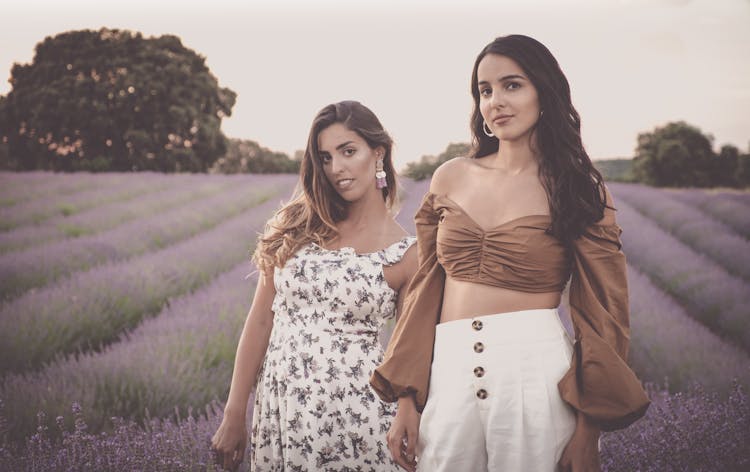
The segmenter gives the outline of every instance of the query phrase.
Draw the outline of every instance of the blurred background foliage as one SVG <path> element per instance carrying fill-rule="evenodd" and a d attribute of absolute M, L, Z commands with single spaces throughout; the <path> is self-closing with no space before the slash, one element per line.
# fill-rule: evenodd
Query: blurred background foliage
<path fill-rule="evenodd" d="M 98 31 L 86 30 L 65 32 L 45 39 L 36 46 L 32 64 L 15 64 L 11 71 L 11 91 L 0 99 L 0 133 L 5 148 L 0 154 L 4 168 L 16 170 L 95 171 L 128 171 L 139 170 L 204 172 L 226 152 L 225 138 L 220 128 L 222 118 L 230 115 L 237 95 L 232 90 L 220 87 L 205 63 L 205 58 L 183 45 L 178 37 L 170 35 L 146 38 L 139 33 L 103 28 Z"/>
<path fill-rule="evenodd" d="M 634 158 L 621 158 L 601 160 L 594 160 L 594 164 L 608 181 L 631 182 L 639 182 L 654 186 L 665 187 L 750 187 L 750 147 L 744 155 L 734 145 L 723 145 L 718 153 L 713 151 L 713 137 L 682 121 L 669 123 L 652 131 L 639 134 Z M 437 167 L 447 160 L 468 154 L 471 146 L 467 143 L 450 143 L 445 151 L 437 156 L 423 155 L 418 162 L 409 163 L 403 173 L 408 177 L 418 180 L 429 178 Z"/>
<path fill-rule="evenodd" d="M 227 141 L 227 149 L 226 154 L 215 162 L 209 171 L 213 173 L 222 173 L 226 174 L 241 173 L 299 173 L 302 155 L 295 156 L 292 160 L 286 153 L 272 151 L 259 145 L 256 141 L 230 138 Z"/>

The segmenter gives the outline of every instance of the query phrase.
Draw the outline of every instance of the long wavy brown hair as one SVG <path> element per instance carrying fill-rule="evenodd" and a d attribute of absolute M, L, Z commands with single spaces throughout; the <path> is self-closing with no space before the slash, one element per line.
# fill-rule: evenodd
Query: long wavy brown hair
<path fill-rule="evenodd" d="M 499 142 L 497 138 L 487 136 L 483 131 L 483 119 L 479 107 L 480 98 L 477 73 L 479 63 L 488 54 L 502 55 L 512 59 L 521 67 L 537 90 L 540 108 L 543 112 L 533 129 L 541 156 L 539 164 L 539 176 L 548 197 L 552 222 L 550 232 L 563 242 L 568 245 L 585 231 L 585 227 L 602 219 L 606 205 L 603 178 L 593 165 L 582 143 L 580 116 L 572 104 L 569 84 L 557 61 L 549 50 L 539 41 L 524 35 L 510 35 L 497 38 L 482 50 L 475 61 L 471 81 L 471 91 L 474 101 L 471 123 L 473 149 L 469 157 L 478 158 L 498 151 Z"/>
<path fill-rule="evenodd" d="M 368 146 L 372 149 L 382 146 L 385 151 L 383 161 L 387 184 L 382 190 L 383 199 L 390 210 L 396 204 L 397 192 L 397 180 L 392 161 L 392 139 L 373 112 L 357 101 L 343 101 L 325 107 L 317 114 L 312 124 L 302 162 L 299 181 L 292 197 L 266 224 L 264 233 L 259 239 L 252 259 L 263 274 L 269 275 L 275 267 L 282 267 L 295 252 L 305 245 L 313 242 L 322 246 L 339 235 L 335 224 L 347 218 L 348 204 L 336 191 L 325 175 L 318 147 L 318 135 L 326 128 L 336 123 L 341 123 L 364 139 Z M 375 165 L 371 184 L 375 185 Z"/>

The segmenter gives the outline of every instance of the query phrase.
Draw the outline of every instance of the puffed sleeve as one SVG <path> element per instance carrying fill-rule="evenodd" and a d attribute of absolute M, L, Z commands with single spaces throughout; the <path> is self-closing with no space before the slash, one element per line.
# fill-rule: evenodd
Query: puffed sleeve
<path fill-rule="evenodd" d="M 434 205 L 434 194 L 427 193 L 415 217 L 418 249 L 418 269 L 408 286 L 402 309 L 381 365 L 376 368 L 370 379 L 370 384 L 383 401 L 392 402 L 409 393 L 414 393 L 417 410 L 421 412 L 426 402 L 435 336 L 435 329 L 440 317 L 445 276 L 444 270 L 437 260 L 436 251 L 436 238 L 439 216 Z"/>
<path fill-rule="evenodd" d="M 622 252 L 620 240 L 621 228 L 615 223 L 607 225 L 591 225 L 573 244 L 573 259 L 572 276 L 569 296 L 572 320 L 575 331 L 576 342 L 571 367 L 560 381 L 558 387 L 562 398 L 575 409 L 585 414 L 605 431 L 624 428 L 644 415 L 650 403 L 641 383 L 627 364 L 629 341 L 629 310 L 626 263 L 625 256 Z"/>

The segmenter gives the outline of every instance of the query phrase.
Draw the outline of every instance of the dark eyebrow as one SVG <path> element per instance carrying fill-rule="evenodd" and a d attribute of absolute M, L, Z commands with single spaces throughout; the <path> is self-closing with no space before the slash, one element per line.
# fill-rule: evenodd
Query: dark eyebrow
<path fill-rule="evenodd" d="M 528 80 L 524 76 L 517 74 L 512 74 L 501 77 L 498 81 L 502 82 L 513 79 L 517 79 Z M 480 81 L 479 80 L 478 85 L 484 85 L 490 83 L 487 81 Z"/>
<path fill-rule="evenodd" d="M 348 141 L 341 144 L 336 147 L 336 150 L 339 150 L 351 144 L 355 144 L 354 143 L 353 141 Z"/>

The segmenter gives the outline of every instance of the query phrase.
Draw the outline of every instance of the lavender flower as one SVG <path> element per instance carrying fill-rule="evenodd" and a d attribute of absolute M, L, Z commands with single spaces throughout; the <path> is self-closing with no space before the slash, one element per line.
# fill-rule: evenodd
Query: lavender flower
<path fill-rule="evenodd" d="M 745 237 L 750 239 L 750 211 L 748 211 L 748 202 L 750 199 L 750 192 L 739 193 L 729 197 L 724 194 L 718 194 L 703 190 L 697 189 L 677 189 L 668 191 L 681 201 L 697 207 L 711 215 L 734 229 Z"/>
<path fill-rule="evenodd" d="M 110 427 L 110 418 L 118 415 L 143 422 L 146 410 L 154 417 L 168 417 L 176 406 L 184 413 L 188 408 L 200 408 L 213 399 L 224 397 L 230 382 L 236 345 L 249 307 L 255 280 L 246 280 L 245 276 L 253 267 L 245 261 L 197 291 L 169 301 L 157 316 L 145 320 L 131 333 L 99 352 L 92 352 L 57 360 L 40 371 L 9 375 L 0 382 L 0 396 L 7 404 L 6 418 L 15 439 L 23 438 L 33 431 L 35 412 L 44 409 L 50 416 L 63 415 L 74 400 L 84 410 L 86 421 L 95 433 Z"/>
<path fill-rule="evenodd" d="M 694 382 L 700 382 L 707 390 L 725 393 L 731 391 L 733 378 L 746 388 L 750 388 L 750 356 L 744 351 L 718 337 L 704 326 L 690 317 L 676 301 L 651 283 L 648 277 L 630 265 L 628 271 L 628 281 L 630 296 L 631 343 L 629 360 L 640 379 L 658 384 L 667 383 L 671 391 L 686 391 Z"/>
<path fill-rule="evenodd" d="M 627 429 L 602 435 L 601 454 L 603 468 L 605 472 L 632 471 L 732 471 L 747 470 L 750 465 L 750 450 L 746 447 L 750 440 L 750 403 L 744 390 L 736 386 L 726 395 L 711 394 L 696 386 L 686 392 L 671 395 L 665 391 L 650 389 L 649 394 L 652 404 L 645 417 Z M 202 413 L 189 412 L 185 418 L 160 419 L 149 420 L 144 428 L 132 420 L 114 418 L 112 430 L 97 434 L 76 430 L 67 430 L 61 439 L 57 439 L 44 430 L 18 445 L 5 444 L 0 447 L 0 470 L 25 470 L 31 472 L 81 470 L 130 470 L 207 471 L 217 470 L 208 447 L 210 439 L 221 421 L 222 406 L 211 402 Z M 248 464 L 246 459 L 239 469 L 246 472 Z M 248 425 L 253 411 L 248 411 Z"/>
<path fill-rule="evenodd" d="M 0 446 L 0 470 L 14 471 L 45 472 L 89 470 L 104 471 L 215 471 L 222 470 L 213 463 L 213 455 L 209 449 L 210 439 L 220 423 L 222 416 L 222 405 L 211 401 L 205 408 L 190 410 L 184 418 L 150 419 L 143 425 L 127 419 L 113 418 L 113 429 L 95 435 L 84 428 L 65 426 L 69 421 L 64 421 L 61 428 L 53 435 L 46 430 L 20 443 L 7 443 Z M 249 461 L 245 460 L 238 470 L 247 472 Z M 253 409 L 249 407 L 246 422 L 250 423 Z M 73 412 L 74 419 L 80 414 Z"/>
<path fill-rule="evenodd" d="M 165 211 L 201 198 L 207 198 L 234 185 L 253 184 L 253 180 L 230 178 L 226 176 L 206 176 L 190 174 L 179 178 L 165 177 L 165 188 L 151 192 L 144 193 L 133 198 L 120 200 L 96 206 L 72 215 L 59 215 L 48 218 L 38 224 L 20 226 L 5 232 L 0 232 L 0 254 L 52 241 L 71 237 L 88 236 L 111 228 L 134 219 Z"/>
<path fill-rule="evenodd" d="M 654 221 L 661 227 L 696 250 L 710 257 L 733 274 L 750 280 L 750 242 L 731 228 L 690 205 L 675 198 L 673 193 L 641 185 L 613 184 L 609 186 L 616 198 L 626 202 L 638 211 Z"/>
<path fill-rule="evenodd" d="M 292 180 L 289 176 L 277 177 L 263 180 L 261 185 L 240 185 L 219 194 L 168 212 L 137 219 L 108 231 L 87 237 L 64 240 L 0 256 L 0 298 L 8 299 L 32 288 L 41 287 L 65 275 L 94 267 L 102 263 L 116 261 L 162 248 L 216 226 L 220 222 L 245 210 L 274 194 L 278 188 L 289 188 Z"/>
<path fill-rule="evenodd" d="M 685 392 L 671 395 L 663 391 L 651 391 L 649 395 L 653 403 L 644 417 L 626 430 L 603 434 L 601 448 L 602 465 L 605 472 L 657 471 L 661 472 L 704 471 L 738 471 L 750 469 L 750 411 L 750 404 L 746 392 L 738 386 L 733 387 L 728 396 L 705 391 L 698 385 Z"/>
<path fill-rule="evenodd" d="M 750 316 L 748 316 L 750 304 L 750 284 L 741 279 L 734 277 L 710 259 L 687 246 L 660 228 L 652 221 L 637 212 L 621 199 L 617 204 L 618 209 L 617 220 L 623 228 L 623 249 L 629 262 L 648 275 L 659 286 L 685 304 L 688 312 L 719 335 L 735 341 L 745 348 L 750 350 Z"/>
<path fill-rule="evenodd" d="M 77 192 L 105 187 L 122 182 L 133 174 L 120 173 L 95 174 L 83 172 L 73 174 L 55 173 L 47 171 L 19 172 L 0 171 L 0 207 L 17 205 L 31 200 L 71 195 Z"/>
<path fill-rule="evenodd" d="M 114 174 L 103 178 L 101 185 L 65 196 L 52 194 L 53 198 L 37 198 L 22 202 L 12 206 L 0 207 L 0 231 L 5 231 L 18 226 L 40 222 L 57 214 L 72 214 L 99 204 L 134 197 L 140 193 L 157 190 L 164 185 L 164 178 L 158 174 L 152 173 L 142 174 L 139 179 L 128 178 L 126 174 Z"/>
<path fill-rule="evenodd" d="M 271 200 L 234 217 L 212 229 L 161 250 L 123 261 L 105 264 L 86 272 L 80 272 L 51 286 L 29 293 L 3 306 L 0 310 L 0 372 L 15 371 L 38 367 L 43 363 L 51 361 L 58 354 L 90 349 L 112 341 L 125 329 L 132 328 L 144 318 L 153 315 L 167 299 L 198 287 L 217 274 L 223 272 L 248 256 L 248 249 L 254 241 L 258 230 L 278 205 L 277 201 Z"/>

